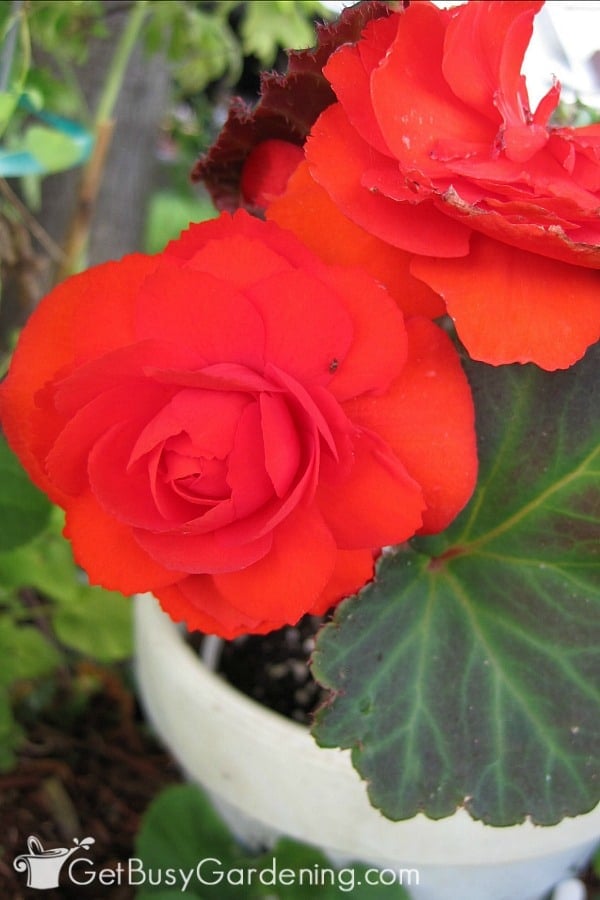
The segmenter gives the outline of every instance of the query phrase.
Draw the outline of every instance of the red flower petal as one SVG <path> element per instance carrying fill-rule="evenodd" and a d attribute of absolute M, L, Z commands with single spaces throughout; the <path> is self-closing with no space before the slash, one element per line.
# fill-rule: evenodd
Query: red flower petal
<path fill-rule="evenodd" d="M 123 388 L 124 384 L 147 384 L 146 371 L 156 365 L 171 370 L 179 362 L 185 367 L 196 367 L 201 360 L 191 347 L 181 348 L 156 340 L 148 340 L 111 350 L 104 355 L 75 366 L 68 373 L 57 372 L 54 379 L 39 391 L 36 398 L 39 406 L 54 408 L 62 416 L 68 417 L 75 414 L 84 405 L 93 400 L 105 391 L 115 388 Z M 169 394 L 169 387 L 158 388 L 166 398 Z"/>
<path fill-rule="evenodd" d="M 84 360 L 92 360 L 133 341 L 133 321 L 136 298 L 145 283 L 147 277 L 152 275 L 158 264 L 157 258 L 134 254 L 124 257 L 121 261 L 104 263 L 70 279 L 54 289 L 70 295 L 68 303 L 73 307 L 73 342 L 70 349 L 79 366 Z M 60 345 L 60 319 L 55 305 L 53 314 L 48 310 L 49 325 L 54 341 Z"/>
<path fill-rule="evenodd" d="M 190 451 L 199 456 L 225 458 L 232 448 L 241 413 L 250 401 L 245 393 L 233 391 L 216 391 L 197 389 L 182 388 L 164 405 L 156 409 L 156 413 L 146 426 L 139 430 L 137 439 L 131 455 L 131 462 L 135 461 L 170 438 L 184 433 L 190 440 Z"/>
<path fill-rule="evenodd" d="M 298 435 L 302 437 L 303 445 L 303 459 L 295 480 L 286 496 L 280 498 L 274 493 L 271 500 L 255 511 L 240 518 L 220 530 L 219 537 L 225 547 L 247 542 L 255 537 L 270 533 L 291 515 L 299 505 L 310 501 L 314 494 L 319 472 L 319 430 L 320 424 L 317 418 L 308 428 L 298 429 Z M 233 486 L 238 486 L 242 483 L 246 466 L 244 454 L 241 452 L 229 459 L 230 476 Z M 306 402 L 314 404 L 310 396 L 306 395 Z M 241 511 L 236 507 L 236 516 Z M 262 456 L 259 461 L 264 464 Z"/>
<path fill-rule="evenodd" d="M 472 357 L 497 365 L 514 362 L 533 362 L 547 370 L 567 368 L 582 357 L 588 347 L 600 338 L 600 272 L 564 263 L 474 235 L 471 252 L 466 260 L 414 259 L 413 271 L 444 297 L 460 337 Z"/>
<path fill-rule="evenodd" d="M 500 202 L 488 198 L 489 211 L 483 211 L 475 206 L 470 206 L 455 194 L 450 193 L 438 202 L 440 209 L 475 230 L 490 237 L 527 251 L 578 265 L 594 268 L 600 268 L 600 229 L 597 223 L 597 216 L 591 217 L 588 209 L 583 210 L 569 199 L 556 203 L 543 198 L 537 202 L 529 197 L 525 199 L 518 194 L 512 202 Z M 566 231 L 566 221 L 559 218 L 561 214 L 567 216 L 572 213 L 576 222 Z M 573 192 L 581 197 L 582 192 L 575 182 L 571 182 Z M 431 254 L 438 249 L 433 244 L 427 253 Z M 560 188 L 564 188 L 564 178 Z M 582 218 L 577 222 L 578 214 Z"/>
<path fill-rule="evenodd" d="M 168 244 L 164 254 L 188 262 L 198 259 L 203 248 L 209 241 L 235 239 L 249 240 L 258 242 L 262 246 L 255 270 L 260 278 L 286 268 L 286 264 L 312 272 L 315 264 L 314 254 L 297 239 L 272 223 L 266 223 L 242 210 L 238 210 L 232 215 L 223 213 L 218 218 L 197 224 L 193 224 L 174 241 Z M 242 264 L 236 276 L 237 266 L 231 266 L 232 259 L 226 257 L 219 277 L 233 278 L 242 277 L 245 284 L 253 282 L 251 271 L 246 267 L 251 260 L 249 248 L 242 253 Z M 277 255 L 282 260 L 276 261 Z"/>
<path fill-rule="evenodd" d="M 302 450 L 296 425 L 284 400 L 276 395 L 263 393 L 260 398 L 261 421 L 265 467 L 278 497 L 284 497 L 291 488 L 296 477 L 301 463 Z"/>
<path fill-rule="evenodd" d="M 134 392 L 115 387 L 102 393 L 90 402 L 80 407 L 68 421 L 54 442 L 45 463 L 45 468 L 52 482 L 67 493 L 73 494 L 86 489 L 88 483 L 87 456 L 94 445 L 106 432 L 108 423 L 118 424 L 133 419 L 142 422 L 164 403 L 168 397 L 163 385 L 148 384 L 137 384 Z"/>
<path fill-rule="evenodd" d="M 182 523 L 179 517 L 165 520 L 164 512 L 157 508 L 151 487 L 147 462 L 128 469 L 132 448 L 143 424 L 135 420 L 109 427 L 89 451 L 87 464 L 90 487 L 99 504 L 118 521 L 127 525 L 153 529 L 158 532 L 166 531 Z M 186 516 L 183 510 L 183 521 L 191 517 L 190 513 Z"/>
<path fill-rule="evenodd" d="M 344 298 L 345 307 L 352 317 L 353 339 L 347 354 L 335 354 L 330 358 L 329 369 L 331 375 L 328 387 L 332 395 L 341 401 L 365 392 L 382 393 L 401 370 L 406 354 L 406 337 L 404 320 L 397 306 L 381 285 L 373 281 L 371 276 L 356 268 L 348 269 L 337 267 L 327 274 L 332 286 L 337 289 Z"/>
<path fill-rule="evenodd" d="M 326 284 L 304 271 L 299 270 L 274 276 L 246 289 L 246 294 L 259 312 L 265 328 L 265 358 L 273 365 L 302 381 L 325 383 L 330 379 L 329 365 L 332 358 L 345 358 L 353 336 L 352 322 L 345 307 L 344 300 Z M 307 305 L 311 306 L 307 316 Z"/>
<path fill-rule="evenodd" d="M 307 163 L 302 163 L 290 179 L 286 192 L 267 209 L 267 217 L 295 234 L 327 263 L 348 266 L 359 266 L 383 284 L 405 315 L 422 315 L 434 318 L 445 313 L 445 306 L 440 297 L 421 281 L 413 277 L 409 268 L 412 255 L 383 241 L 361 228 L 344 215 L 327 193 L 311 176 Z"/>
<path fill-rule="evenodd" d="M 468 252 L 468 231 L 461 225 L 438 212 L 431 204 L 412 204 L 398 202 L 362 187 L 363 172 L 378 167 L 398 173 L 398 182 L 404 182 L 395 164 L 361 139 L 349 122 L 340 104 L 334 104 L 325 111 L 316 122 L 306 145 L 306 154 L 312 176 L 320 183 L 346 216 L 360 226 L 384 241 L 411 252 L 429 253 L 433 245 L 441 256 L 461 256 Z"/>
<path fill-rule="evenodd" d="M 231 487 L 231 496 L 238 523 L 255 512 L 263 509 L 274 496 L 274 488 L 265 466 L 265 453 L 260 405 L 253 403 L 246 407 L 240 416 L 231 452 L 228 461 L 228 481 Z M 252 538 L 250 533 L 247 538 L 241 538 L 242 543 Z"/>
<path fill-rule="evenodd" d="M 345 407 L 353 420 L 378 432 L 390 445 L 409 473 L 421 486 L 426 507 L 422 515 L 421 533 L 437 532 L 447 526 L 468 501 L 474 489 L 477 467 L 473 404 L 469 386 L 453 344 L 442 329 L 425 319 L 414 318 L 407 322 L 408 342 L 408 360 L 400 376 L 386 395 L 376 401 L 366 398 L 350 402 Z"/>
<path fill-rule="evenodd" d="M 521 103 L 527 101 L 527 93 L 523 94 L 521 70 L 524 54 L 532 35 L 534 15 L 543 7 L 543 0 L 513 0 L 509 3 L 467 3 L 460 7 L 459 14 L 453 16 L 449 22 L 445 38 L 443 68 L 444 75 L 454 94 L 464 102 L 492 120 L 497 121 L 498 113 L 496 105 L 499 89 L 504 102 Z"/>
<path fill-rule="evenodd" d="M 396 38 L 381 65 L 373 72 L 371 80 L 371 94 L 374 110 L 386 143 L 400 163 L 402 171 L 408 173 L 415 171 L 430 177 L 447 177 L 446 165 L 432 160 L 431 152 L 440 138 L 449 138 L 467 142 L 493 144 L 498 127 L 456 100 L 445 79 L 442 70 L 443 43 L 449 13 L 427 3 L 414 3 L 401 16 Z M 451 254 L 439 250 L 439 255 L 460 255 L 456 253 Z"/>
<path fill-rule="evenodd" d="M 281 623 L 294 623 L 315 604 L 332 576 L 336 562 L 336 545 L 328 528 L 315 508 L 299 506 L 273 533 L 273 548 L 260 561 L 242 570 L 214 577 L 216 587 L 223 596 L 248 616 L 256 615 L 260 611 L 260 618 Z"/>
<path fill-rule="evenodd" d="M 353 442 L 354 462 L 350 473 L 338 481 L 322 481 L 317 490 L 317 501 L 325 519 L 339 547 L 344 549 L 373 548 L 402 542 L 412 536 L 421 527 L 424 504 L 421 488 L 407 472 L 402 464 L 376 436 L 364 432 L 355 436 Z"/>
<path fill-rule="evenodd" d="M 128 594 L 147 591 L 177 581 L 186 573 L 172 569 L 168 569 L 142 549 L 128 526 L 116 520 L 101 507 L 90 492 L 85 492 L 72 499 L 66 511 L 65 536 L 71 541 L 76 561 L 86 571 L 91 583 Z"/>
<path fill-rule="evenodd" d="M 305 158 L 302 149 L 296 144 L 284 140 L 271 139 L 262 142 L 252 149 L 243 167 L 240 185 L 243 198 L 246 204 L 260 208 L 266 207 L 270 202 L 283 193 L 290 176 L 298 165 Z"/>
<path fill-rule="evenodd" d="M 198 359 L 208 363 L 237 362 L 247 366 L 259 368 L 263 362 L 264 330 L 260 317 L 249 301 L 227 282 L 191 268 L 183 268 L 176 262 L 164 258 L 156 272 L 147 279 L 137 303 L 135 328 L 138 340 L 157 338 L 172 343 L 182 350 L 194 349 Z"/>
<path fill-rule="evenodd" d="M 370 550 L 338 550 L 335 568 L 331 578 L 316 604 L 307 611 L 314 615 L 322 615 L 342 598 L 355 594 L 368 582 L 373 578 L 375 561 L 373 554 Z"/>
<path fill-rule="evenodd" d="M 345 44 L 330 57 L 323 71 L 333 88 L 350 121 L 364 140 L 373 146 L 382 154 L 390 157 L 390 151 L 383 137 L 373 110 L 370 94 L 370 78 L 372 70 L 385 55 L 396 34 L 399 23 L 399 17 L 391 16 L 387 18 L 371 21 L 364 30 L 361 41 L 357 44 Z"/>
<path fill-rule="evenodd" d="M 185 263 L 185 267 L 211 275 L 220 281 L 226 281 L 240 290 L 269 278 L 273 275 L 295 271 L 289 261 L 259 240 L 242 235 L 236 234 L 229 237 L 208 241 Z M 231 264 L 235 259 L 235 265 Z"/>
<path fill-rule="evenodd" d="M 200 630 L 206 634 L 215 634 L 227 640 L 231 640 L 240 635 L 250 633 L 263 633 L 278 627 L 279 623 L 264 623 L 259 619 L 244 614 L 236 609 L 218 590 L 211 575 L 192 575 L 170 586 L 159 588 L 154 592 L 165 611 L 177 622 L 184 622 L 190 630 Z"/>
<path fill-rule="evenodd" d="M 273 537 L 271 533 L 257 537 L 244 544 L 223 544 L 218 531 L 205 534 L 191 534 L 181 531 L 168 534 L 159 534 L 137 528 L 134 535 L 140 547 L 148 553 L 159 565 L 188 574 L 232 573 L 239 569 L 243 570 L 265 557 L 271 548 Z"/>
<path fill-rule="evenodd" d="M 132 337 L 132 302 L 140 285 L 157 264 L 155 258 L 139 255 L 130 255 L 117 262 L 109 262 L 73 277 L 57 287 L 42 300 L 29 319 L 11 361 L 9 374 L 0 387 L 0 416 L 6 438 L 37 485 L 48 493 L 55 502 L 64 502 L 65 498 L 48 479 L 31 445 L 43 444 L 48 448 L 64 423 L 60 417 L 54 418 L 49 408 L 32 424 L 31 413 L 36 409 L 34 395 L 59 371 L 113 348 Z"/>
<path fill-rule="evenodd" d="M 176 529 L 196 533 L 204 533 L 230 523 L 235 515 L 226 478 L 227 471 L 225 458 L 233 446 L 245 400 L 240 400 L 240 395 L 225 395 L 199 391 L 181 391 L 147 423 L 147 416 L 132 416 L 126 422 L 108 428 L 86 451 L 90 484 L 93 492 L 103 507 L 121 521 L 159 534 Z"/>

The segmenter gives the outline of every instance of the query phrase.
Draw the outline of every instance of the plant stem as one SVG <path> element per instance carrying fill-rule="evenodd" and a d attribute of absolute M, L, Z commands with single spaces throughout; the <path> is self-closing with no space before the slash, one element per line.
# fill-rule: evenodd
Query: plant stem
<path fill-rule="evenodd" d="M 128 16 L 112 58 L 96 110 L 94 121 L 95 142 L 92 152 L 83 170 L 76 207 L 67 235 L 64 251 L 65 255 L 56 277 L 57 282 L 85 268 L 85 261 L 94 207 L 101 183 L 106 159 L 114 128 L 114 108 L 121 89 L 128 64 L 148 9 L 148 0 L 137 0 Z"/>
<path fill-rule="evenodd" d="M 0 178 L 0 194 L 4 196 L 31 234 L 40 244 L 54 262 L 61 262 L 63 258 L 63 252 L 59 245 L 53 240 L 46 230 L 42 227 L 19 197 L 12 189 L 8 183 L 4 178 Z"/>
<path fill-rule="evenodd" d="M 102 93 L 96 110 L 95 123 L 98 126 L 111 119 L 113 114 L 115 104 L 122 85 L 126 69 L 147 12 L 148 0 L 137 0 L 128 17 L 112 59 Z"/>

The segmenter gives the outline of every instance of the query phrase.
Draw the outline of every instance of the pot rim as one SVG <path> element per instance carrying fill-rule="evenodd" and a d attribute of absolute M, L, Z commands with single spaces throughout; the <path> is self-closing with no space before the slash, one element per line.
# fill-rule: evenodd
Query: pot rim
<path fill-rule="evenodd" d="M 546 856 L 596 843 L 600 836 L 600 804 L 586 814 L 564 819 L 554 826 L 539 826 L 527 821 L 516 826 L 494 827 L 472 819 L 463 808 L 447 818 L 432 820 L 422 814 L 394 823 L 369 804 L 365 784 L 352 766 L 349 750 L 319 748 L 307 728 L 247 697 L 209 669 L 186 642 L 180 630 L 150 593 L 135 598 L 136 672 L 143 705 L 162 740 L 167 744 L 188 775 L 235 807 L 294 838 L 319 845 L 350 858 L 387 862 L 398 858 L 414 864 L 482 865 L 482 856 L 491 855 L 495 864 Z M 282 804 L 280 797 L 289 792 L 290 800 Z"/>

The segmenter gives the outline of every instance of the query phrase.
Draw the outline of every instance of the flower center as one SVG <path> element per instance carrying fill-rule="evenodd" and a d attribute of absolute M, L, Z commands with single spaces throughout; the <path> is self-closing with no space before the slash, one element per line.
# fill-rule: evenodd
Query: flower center
<path fill-rule="evenodd" d="M 174 492 L 183 499 L 192 502 L 211 506 L 230 497 L 231 491 L 226 479 L 227 469 L 225 461 L 214 458 L 199 458 L 195 456 L 182 454 L 176 451 L 165 449 L 161 459 L 161 473 L 165 483 L 170 484 Z"/>

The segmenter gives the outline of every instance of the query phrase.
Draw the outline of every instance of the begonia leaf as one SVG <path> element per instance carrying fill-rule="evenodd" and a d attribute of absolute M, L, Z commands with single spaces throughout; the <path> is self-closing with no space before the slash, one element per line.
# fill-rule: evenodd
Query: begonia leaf
<path fill-rule="evenodd" d="M 357 40 L 368 21 L 390 13 L 386 3 L 370 0 L 344 10 L 338 20 L 330 24 L 317 27 L 317 44 L 314 49 L 290 52 L 287 74 L 262 73 L 260 98 L 255 107 L 238 97 L 232 100 L 227 120 L 216 141 L 207 153 L 200 157 L 192 173 L 193 180 L 203 181 L 218 209 L 232 211 L 244 205 L 240 192 L 240 180 L 244 164 L 252 149 L 258 144 L 269 139 L 285 140 L 301 146 L 320 113 L 336 99 L 333 91 L 322 73 L 322 69 L 331 53 L 342 44 Z"/>
<path fill-rule="evenodd" d="M 476 402 L 481 470 L 479 486 L 471 503 L 448 530 L 384 556 L 374 582 L 338 608 L 333 622 L 320 633 L 313 663 L 314 676 L 333 693 L 318 715 L 313 734 L 322 746 L 352 748 L 353 764 L 369 785 L 370 801 L 392 820 L 406 819 L 420 812 L 436 820 L 464 806 L 473 817 L 497 826 L 521 823 L 528 815 L 535 823 L 548 824 L 589 811 L 600 799 L 596 763 L 599 740 L 600 609 L 599 544 L 600 484 L 598 466 L 600 435 L 597 400 L 600 351 L 598 346 L 567 372 L 545 373 L 531 365 L 494 368 L 470 362 L 468 368 Z"/>

